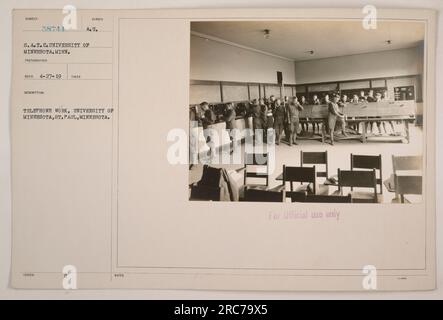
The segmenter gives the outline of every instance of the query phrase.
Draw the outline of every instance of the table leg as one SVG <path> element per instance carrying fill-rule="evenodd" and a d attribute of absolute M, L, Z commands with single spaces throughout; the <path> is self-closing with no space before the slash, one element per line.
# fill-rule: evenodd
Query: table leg
<path fill-rule="evenodd" d="M 404 120 L 405 124 L 405 130 L 407 143 L 411 142 L 410 141 L 409 123 L 409 121 L 408 120 Z"/>
<path fill-rule="evenodd" d="M 362 127 L 362 143 L 365 143 L 366 141 L 366 122 L 364 121 L 361 123 L 363 124 Z"/>
<path fill-rule="evenodd" d="M 321 133 L 322 139 L 322 143 L 325 143 L 325 133 L 326 135 L 325 129 L 325 125 L 323 121 L 321 124 L 322 128 L 321 131 L 322 129 Z"/>

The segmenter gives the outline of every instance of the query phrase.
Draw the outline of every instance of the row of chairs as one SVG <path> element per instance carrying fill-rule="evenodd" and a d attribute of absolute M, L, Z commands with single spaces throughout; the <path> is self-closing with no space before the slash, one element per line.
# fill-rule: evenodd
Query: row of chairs
<path fill-rule="evenodd" d="M 269 190 L 269 169 L 268 154 L 246 153 L 244 169 L 244 201 L 263 201 L 274 202 L 274 200 L 283 201 L 287 197 L 296 202 L 347 202 L 349 198 L 354 202 L 378 202 L 380 198 L 377 192 L 377 186 L 380 186 L 380 194 L 383 193 L 382 163 L 381 156 L 363 155 L 357 155 L 351 154 L 351 170 L 338 170 L 337 176 L 329 177 L 328 162 L 328 151 L 322 152 L 300 152 L 300 167 L 284 166 L 282 175 L 276 179 L 283 181 L 280 186 Z M 405 202 L 404 194 L 422 194 L 422 176 L 397 175 L 397 172 L 408 170 L 422 170 L 422 158 L 418 156 L 392 156 L 393 168 L 393 173 L 389 179 L 383 182 L 387 189 L 396 193 L 396 197 Z M 212 200 L 217 201 L 219 197 L 218 178 L 214 178 L 214 183 L 203 183 L 204 178 L 198 185 L 191 186 L 191 200 Z M 333 185 L 339 188 L 334 195 L 323 195 L 325 185 Z M 351 191 L 350 195 L 344 195 L 343 187 L 350 187 Z M 250 178 L 261 179 L 262 183 L 249 183 Z M 354 192 L 354 188 L 367 188 L 366 192 Z M 317 185 L 317 178 L 325 178 L 323 185 Z M 249 171 L 250 166 L 260 167 L 261 170 Z M 316 171 L 319 164 L 324 166 L 323 171 Z M 285 187 L 289 183 L 289 190 Z M 300 186 L 293 186 L 298 182 Z"/>
<path fill-rule="evenodd" d="M 265 180 L 264 186 L 269 186 L 269 168 L 267 159 L 268 155 L 267 154 L 247 153 L 245 154 L 244 177 L 244 186 L 248 185 L 247 178 L 261 178 Z M 381 155 L 360 155 L 350 154 L 350 160 L 351 170 L 360 169 L 376 169 L 378 172 L 378 176 L 375 180 L 380 187 L 380 193 L 383 194 L 382 182 L 383 180 L 382 175 L 382 159 Z M 334 177 L 330 178 L 328 166 L 328 152 L 306 152 L 300 151 L 300 167 L 304 167 L 306 165 L 323 165 L 324 167 L 323 171 L 316 171 L 316 177 L 335 180 Z M 262 166 L 265 168 L 260 173 L 247 171 L 250 166 Z M 260 161 L 256 160 L 260 157 Z"/>
<path fill-rule="evenodd" d="M 350 164 L 351 170 L 342 170 L 338 169 L 337 176 L 330 177 L 328 167 L 328 152 L 306 152 L 300 151 L 300 167 L 284 166 L 282 176 L 276 179 L 282 180 L 282 185 L 278 187 L 267 191 L 274 192 L 279 192 L 286 188 L 286 184 L 290 183 L 290 190 L 286 192 L 286 197 L 290 197 L 292 201 L 303 201 L 303 196 L 299 195 L 304 192 L 316 195 L 318 194 L 317 178 L 325 178 L 324 185 L 333 185 L 338 187 L 337 195 L 343 195 L 343 187 L 350 187 L 352 195 L 353 202 L 379 202 L 380 197 L 377 191 L 377 185 L 379 188 L 379 193 L 383 195 L 383 184 L 382 161 L 381 155 L 350 155 Z M 401 202 L 404 202 L 404 194 L 421 194 L 421 176 L 400 176 L 395 173 L 399 170 L 414 170 L 421 169 L 422 158 L 418 156 L 392 156 L 394 172 L 392 181 L 393 180 L 396 186 L 395 191 L 397 196 L 400 196 Z M 252 189 L 259 189 L 266 191 L 269 186 L 269 164 L 267 160 L 267 154 L 245 154 L 244 179 L 245 190 Z M 248 183 L 248 178 L 260 178 L 265 181 L 261 184 L 252 184 Z M 248 171 L 250 166 L 258 166 L 262 167 L 260 173 Z M 371 190 L 364 192 L 354 192 L 354 188 L 366 188 Z M 294 183 L 308 183 L 307 188 L 306 186 L 294 188 Z M 324 171 L 316 171 L 316 165 L 324 165 Z M 305 167 L 306 164 L 315 165 L 311 167 Z M 333 203 L 333 197 L 328 200 Z M 259 156 L 260 161 L 256 161 Z"/>

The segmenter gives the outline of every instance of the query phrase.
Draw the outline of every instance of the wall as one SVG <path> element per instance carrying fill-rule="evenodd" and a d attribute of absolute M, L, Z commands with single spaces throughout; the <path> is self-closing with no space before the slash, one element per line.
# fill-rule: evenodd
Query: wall
<path fill-rule="evenodd" d="M 403 49 L 337 57 L 297 62 L 295 63 L 296 77 L 297 84 L 359 79 L 368 78 L 388 77 L 410 75 L 421 74 L 422 70 L 422 52 L 417 48 Z"/>
<path fill-rule="evenodd" d="M 283 74 L 283 79 L 284 83 L 295 83 L 295 71 L 293 62 L 242 48 L 212 40 L 206 40 L 198 36 L 191 35 L 191 50 L 190 73 L 190 79 L 195 80 L 237 81 L 244 82 L 277 83 L 277 77 L 276 72 L 280 70 Z"/>

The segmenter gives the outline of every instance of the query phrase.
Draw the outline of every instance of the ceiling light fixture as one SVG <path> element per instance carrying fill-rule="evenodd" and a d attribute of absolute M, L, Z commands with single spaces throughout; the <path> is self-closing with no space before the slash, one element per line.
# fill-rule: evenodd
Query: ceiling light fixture
<path fill-rule="evenodd" d="M 264 29 L 266 30 L 263 30 L 264 39 L 269 39 L 270 37 L 270 30 L 268 29 Z"/>
<path fill-rule="evenodd" d="M 305 51 L 305 53 L 310 53 L 308 54 L 312 55 L 314 54 L 314 50 L 308 50 L 310 51 Z"/>
<path fill-rule="evenodd" d="M 388 45 L 392 44 L 392 41 L 389 39 L 385 41 L 387 45 L 388 43 Z"/>

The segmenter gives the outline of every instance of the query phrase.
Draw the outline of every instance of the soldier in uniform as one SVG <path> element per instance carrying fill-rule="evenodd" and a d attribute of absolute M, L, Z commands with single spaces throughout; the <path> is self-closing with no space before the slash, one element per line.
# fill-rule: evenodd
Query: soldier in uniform
<path fill-rule="evenodd" d="M 334 135 L 336 123 L 339 122 L 342 126 L 343 134 L 346 135 L 345 130 L 345 115 L 340 111 L 338 103 L 339 99 L 339 95 L 335 94 L 334 94 L 332 99 L 333 100 L 328 103 L 328 125 L 330 136 L 332 146 L 334 143 Z"/>
<path fill-rule="evenodd" d="M 236 113 L 234 108 L 234 104 L 231 102 L 226 104 L 226 109 L 223 117 L 226 124 L 226 130 L 228 130 L 228 132 L 232 145 L 232 149 L 231 147 L 230 153 L 233 153 L 233 149 L 234 147 L 233 143 L 234 137 L 234 132 L 233 132 L 236 128 Z"/>
<path fill-rule="evenodd" d="M 274 128 L 274 119 L 273 112 L 275 105 L 275 97 L 272 95 L 265 105 L 266 107 L 266 126 L 268 130 Z"/>
<path fill-rule="evenodd" d="M 267 138 L 268 122 L 268 110 L 265 99 L 261 98 L 258 101 L 259 109 L 262 122 L 263 132 L 263 139 L 265 142 Z M 271 117 L 272 119 L 272 115 L 271 113 Z"/>
<path fill-rule="evenodd" d="M 303 106 L 299 103 L 297 97 L 293 97 L 292 101 L 288 104 L 286 108 L 285 119 L 288 135 L 288 141 L 290 146 L 292 146 L 293 142 L 296 146 L 297 145 L 296 138 L 297 138 L 297 134 L 299 123 L 299 111 L 303 110 Z"/>
<path fill-rule="evenodd" d="M 289 143 L 290 138 L 289 138 L 291 134 L 288 129 L 289 129 L 289 127 L 286 122 L 286 118 L 285 121 L 284 128 L 285 138 Z M 283 98 L 283 102 L 282 102 L 284 109 L 285 107 L 285 113 L 289 105 L 289 98 L 288 96 L 284 96 Z"/>
<path fill-rule="evenodd" d="M 212 110 L 207 102 L 202 102 L 200 105 L 201 112 L 200 121 L 202 125 L 203 129 L 203 134 L 205 138 L 207 146 L 209 147 L 209 153 L 210 157 L 213 157 L 215 151 L 213 147 L 213 142 L 211 138 L 210 131 L 211 130 L 207 130 L 209 126 L 215 123 L 216 119 L 215 113 Z"/>
<path fill-rule="evenodd" d="M 276 144 L 279 145 L 281 140 L 281 136 L 283 132 L 284 127 L 285 113 L 285 109 L 283 105 L 282 104 L 280 99 L 277 99 L 275 103 L 275 107 L 273 112 L 274 122 L 274 128 L 276 135 Z"/>
<path fill-rule="evenodd" d="M 201 111 L 202 109 L 201 121 L 203 128 L 203 129 L 207 129 L 209 125 L 213 124 L 215 122 L 216 118 L 215 113 L 209 108 L 209 104 L 206 102 L 202 102 L 200 105 Z"/>
<path fill-rule="evenodd" d="M 263 132 L 265 128 L 265 118 L 263 113 L 262 106 L 255 98 L 252 103 L 251 111 L 252 121 L 254 133 L 255 136 L 259 136 L 262 137 L 257 139 L 262 140 L 264 136 Z"/>

